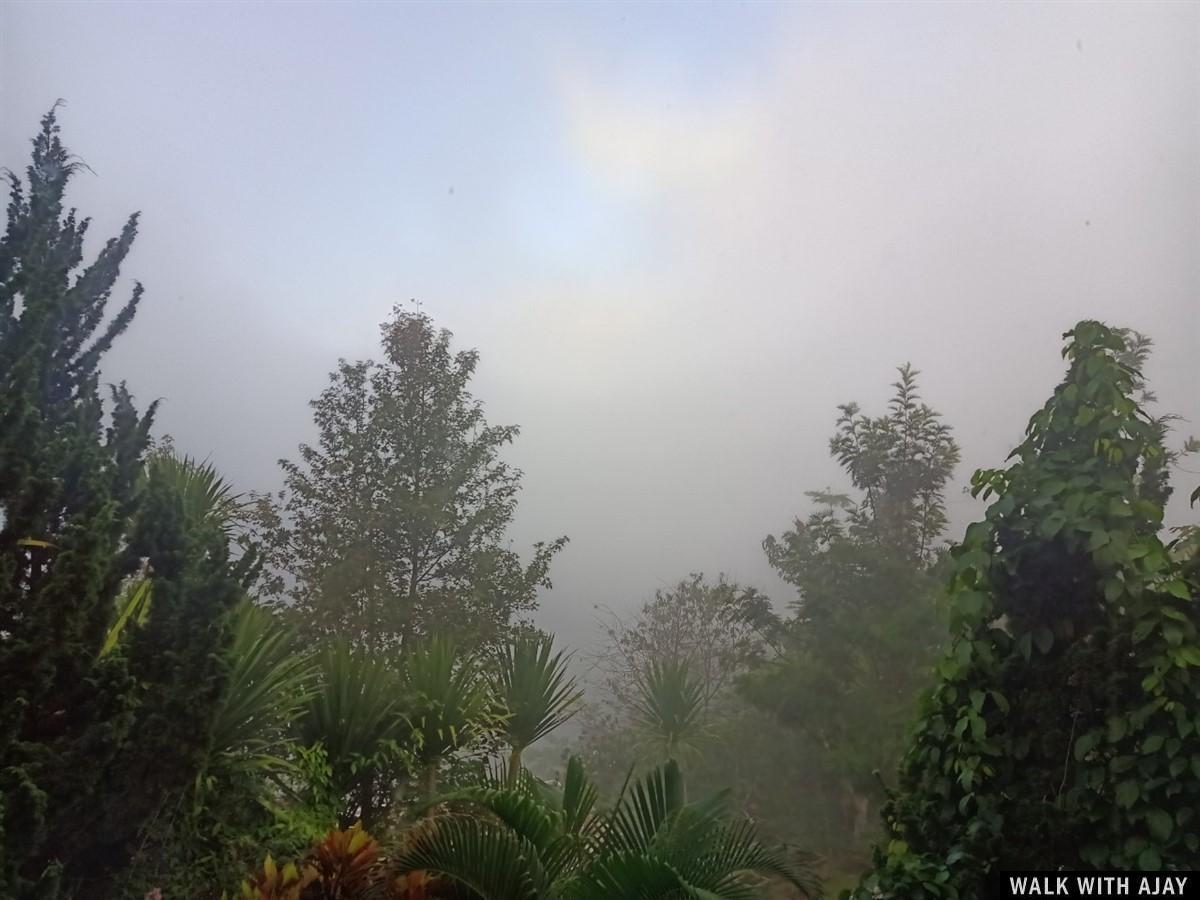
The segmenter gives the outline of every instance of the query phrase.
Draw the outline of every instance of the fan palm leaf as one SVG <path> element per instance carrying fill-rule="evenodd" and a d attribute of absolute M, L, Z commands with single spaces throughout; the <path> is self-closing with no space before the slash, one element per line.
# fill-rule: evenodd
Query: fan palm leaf
<path fill-rule="evenodd" d="M 425 871 L 437 874 L 465 886 L 483 898 L 504 898 L 508 900 L 533 900 L 547 896 L 547 887 L 535 847 L 504 825 L 466 816 L 448 816 L 425 819 L 410 830 L 403 848 L 392 863 L 400 872 Z"/>
<path fill-rule="evenodd" d="M 571 758 L 561 794 L 549 797 L 526 781 L 511 789 L 494 778 L 442 797 L 444 814 L 416 825 L 397 864 L 401 872 L 426 870 L 458 882 L 483 898 L 511 897 L 532 900 L 675 900 L 750 900 L 761 895 L 764 878 L 778 878 L 802 889 L 810 899 L 822 896 L 811 857 L 791 862 L 760 844 L 750 823 L 731 818 L 725 793 L 691 804 L 685 802 L 681 771 L 673 761 L 658 767 L 630 785 L 609 814 L 595 814 L 595 788 L 587 781 L 578 758 Z"/>

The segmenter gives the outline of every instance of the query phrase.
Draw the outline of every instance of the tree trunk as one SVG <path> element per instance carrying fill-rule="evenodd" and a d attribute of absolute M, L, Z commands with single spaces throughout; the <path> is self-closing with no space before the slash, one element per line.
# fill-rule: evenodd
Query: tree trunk
<path fill-rule="evenodd" d="M 425 800 L 430 802 L 434 800 L 437 790 L 438 761 L 431 761 L 426 763 L 422 770 L 421 777 L 421 792 Z"/>
<path fill-rule="evenodd" d="M 852 834 L 856 841 L 861 840 L 865 834 L 869 825 L 870 803 L 870 797 L 866 794 L 861 794 L 849 788 L 849 803 L 853 812 Z"/>
<path fill-rule="evenodd" d="M 522 748 L 518 747 L 513 747 L 511 752 L 508 767 L 507 778 L 508 788 L 514 788 L 517 786 L 522 765 Z"/>

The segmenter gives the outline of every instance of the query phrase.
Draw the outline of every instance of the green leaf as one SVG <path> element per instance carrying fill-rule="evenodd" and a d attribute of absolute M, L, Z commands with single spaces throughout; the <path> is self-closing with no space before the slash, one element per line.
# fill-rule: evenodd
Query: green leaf
<path fill-rule="evenodd" d="M 1017 648 L 1020 653 L 1027 663 L 1030 661 L 1032 652 L 1032 636 L 1027 632 L 1019 637 L 1017 641 Z"/>
<path fill-rule="evenodd" d="M 1154 753 L 1161 749 L 1166 739 L 1165 735 L 1161 733 L 1155 733 L 1148 736 L 1142 743 L 1141 751 L 1144 755 Z"/>
<path fill-rule="evenodd" d="M 1187 600 L 1191 600 L 1191 593 L 1186 583 L 1181 580 L 1176 579 L 1163 584 L 1163 589 L 1167 593 L 1180 599 Z"/>
<path fill-rule="evenodd" d="M 1138 857 L 1138 869 L 1146 871 L 1158 871 L 1161 867 L 1161 858 L 1157 850 L 1152 847 L 1147 847 Z"/>
<path fill-rule="evenodd" d="M 1034 633 L 1033 637 L 1040 651 L 1044 654 L 1049 653 L 1054 641 L 1054 636 L 1052 631 L 1046 626 L 1040 626 Z"/>
<path fill-rule="evenodd" d="M 1117 743 L 1124 737 L 1127 732 L 1127 721 L 1122 717 L 1119 716 L 1109 717 L 1107 724 L 1107 740 L 1111 743 Z"/>
<path fill-rule="evenodd" d="M 1138 798 L 1140 794 L 1140 788 L 1137 781 L 1131 779 L 1120 782 L 1116 787 L 1115 798 L 1118 806 L 1127 809 L 1131 808 Z"/>
<path fill-rule="evenodd" d="M 1172 832 L 1174 825 L 1172 817 L 1169 813 L 1159 808 L 1152 808 L 1146 812 L 1146 819 L 1151 835 L 1157 840 L 1163 842 L 1168 840 Z"/>
<path fill-rule="evenodd" d="M 1098 731 L 1091 731 L 1082 735 L 1076 739 L 1074 749 L 1074 758 L 1078 761 L 1083 760 L 1097 745 L 1100 739 L 1100 735 Z"/>

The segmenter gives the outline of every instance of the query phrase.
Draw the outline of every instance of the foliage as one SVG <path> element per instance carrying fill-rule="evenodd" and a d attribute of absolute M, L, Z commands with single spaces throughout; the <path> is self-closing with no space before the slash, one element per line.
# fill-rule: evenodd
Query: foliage
<path fill-rule="evenodd" d="M 345 823 L 360 819 L 370 826 L 392 799 L 398 784 L 406 778 L 413 765 L 412 729 L 406 717 L 409 696 L 403 681 L 385 658 L 366 649 L 357 649 L 344 642 L 336 642 L 321 652 L 318 658 L 319 684 L 298 724 L 301 740 L 307 746 L 321 745 L 328 757 L 332 793 L 343 800 L 339 818 Z"/>
<path fill-rule="evenodd" d="M 278 856 L 298 854 L 336 821 L 324 750 L 309 751 L 298 745 L 294 725 L 314 691 L 314 657 L 295 644 L 295 630 L 269 611 L 245 600 L 234 610 L 226 687 L 210 729 L 207 754 L 185 802 L 159 816 L 145 832 L 129 872 L 121 879 L 121 895 L 140 896 L 150 887 L 162 888 L 170 898 L 210 898 L 213 885 L 233 884 L 265 848 Z"/>
<path fill-rule="evenodd" d="M 696 743 L 703 731 L 703 718 L 708 701 L 703 683 L 691 673 L 690 660 L 665 658 L 648 662 L 637 682 L 638 695 L 632 705 L 634 724 L 651 746 L 653 757 L 660 760 L 677 758 L 683 752 L 697 750 Z"/>
<path fill-rule="evenodd" d="M 818 751 L 800 734 L 774 716 L 746 703 L 733 689 L 739 678 L 777 652 L 780 625 L 767 598 L 757 590 L 734 583 L 722 575 L 712 581 L 696 573 L 666 589 L 658 590 L 632 617 L 609 615 L 603 627 L 607 641 L 594 658 L 603 678 L 603 693 L 591 696 L 582 714 L 581 755 L 602 797 L 614 801 L 628 775 L 630 762 L 636 758 L 639 768 L 661 762 L 667 755 L 657 727 L 647 730 L 638 723 L 639 687 L 648 666 L 661 661 L 687 660 L 689 678 L 703 687 L 703 709 L 687 740 L 678 746 L 687 757 L 688 785 L 702 795 L 728 787 L 735 807 L 744 811 L 773 839 L 829 849 L 841 797 L 831 795 Z M 804 797 L 804 815 L 797 815 L 797 797 Z"/>
<path fill-rule="evenodd" d="M 919 373 L 906 363 L 900 369 L 888 415 L 872 418 L 861 414 L 856 404 L 843 405 L 835 436 L 830 441 L 831 452 L 849 475 L 855 488 L 862 492 L 862 500 L 850 509 L 850 534 L 885 548 L 904 558 L 928 559 L 936 552 L 934 542 L 945 531 L 944 487 L 959 459 L 959 448 L 937 412 L 919 400 L 916 378 Z"/>
<path fill-rule="evenodd" d="M 845 405 L 829 447 L 860 493 L 857 499 L 827 491 L 808 493 L 818 509 L 779 538 L 768 537 L 763 545 L 772 566 L 798 593 L 779 636 L 780 650 L 741 681 L 743 695 L 800 733 L 828 778 L 842 787 L 845 827 L 841 829 L 847 850 L 864 842 L 872 802 L 883 797 L 875 773 L 893 769 L 902 750 L 906 724 L 937 653 L 942 630 L 937 604 L 938 539 L 945 524 L 944 490 L 960 451 L 938 413 L 919 401 L 915 369 L 903 365 L 887 415 L 874 418 L 863 415 L 856 404 Z"/>
<path fill-rule="evenodd" d="M 334 829 L 316 844 L 306 859 L 299 864 L 289 862 L 280 868 L 268 852 L 260 871 L 242 883 L 240 889 L 234 896 L 234 900 L 357 900 L 371 896 L 381 896 L 376 889 L 386 882 L 377 869 L 379 847 L 374 838 L 357 823 L 344 830 Z"/>
<path fill-rule="evenodd" d="M 604 675 L 605 687 L 611 699 L 624 706 L 634 701 L 639 694 L 638 683 L 647 666 L 655 660 L 689 660 L 708 700 L 722 693 L 747 666 L 769 654 L 778 624 L 769 599 L 755 588 L 739 585 L 721 574 L 712 583 L 701 573 L 693 573 L 667 589 L 659 589 L 629 620 L 609 613 L 603 627 L 606 643 L 597 656 L 597 665 Z"/>
<path fill-rule="evenodd" d="M 532 561 L 525 567 L 503 538 L 515 512 L 521 474 L 498 457 L 519 432 L 516 426 L 488 426 L 480 404 L 467 390 L 479 359 L 476 351 L 451 352 L 449 331 L 435 329 L 428 315 L 398 309 L 381 330 L 385 361 L 341 362 L 327 389 L 312 404 L 319 435 L 317 446 L 301 445 L 299 462 L 283 462 L 286 486 L 279 509 L 260 502 L 260 512 L 275 559 L 295 582 L 276 581 L 275 589 L 292 597 L 305 623 L 351 641 L 392 648 L 431 632 L 449 633 L 468 646 L 497 641 L 514 618 L 534 608 L 538 588 L 550 586 L 547 568 L 566 539 L 536 544 Z"/>
<path fill-rule="evenodd" d="M 1120 361 L 1130 347 L 1123 334 L 1089 320 L 1067 333 L 1068 375 L 1033 419 L 1008 468 L 975 473 L 972 491 L 994 499 L 983 521 L 971 525 L 952 556 L 952 640 L 903 761 L 900 786 L 885 810 L 891 841 L 877 852 L 876 866 L 855 896 L 973 897 L 987 871 L 1000 868 L 1187 869 L 1200 855 L 1200 718 L 1200 645 L 1195 578 L 1160 539 L 1164 498 L 1162 429 L 1133 400 L 1139 375 Z"/>
<path fill-rule="evenodd" d="M 761 876 L 779 877 L 817 897 L 820 888 L 806 859 L 792 865 L 759 843 L 749 823 L 730 818 L 722 795 L 686 804 L 679 767 L 668 761 L 631 785 L 610 813 L 595 812 L 596 794 L 576 757 L 569 762 L 561 794 L 551 794 L 524 778 L 511 787 L 494 783 L 463 789 L 445 798 L 446 813 L 417 823 L 394 863 L 400 872 L 416 870 L 440 874 L 460 884 L 481 898 L 664 898 L 673 897 L 748 898 L 757 896 Z"/>
<path fill-rule="evenodd" d="M 427 799 L 436 791 L 438 771 L 452 753 L 468 747 L 479 738 L 492 730 L 496 722 L 492 711 L 493 701 L 474 657 L 461 658 L 456 644 L 444 637 L 431 637 L 411 647 L 403 660 L 402 677 L 405 690 L 412 703 L 410 722 L 416 736 L 415 751 L 421 770 L 423 796 Z"/>
<path fill-rule="evenodd" d="M 296 627 L 286 623 L 269 610 L 244 599 L 234 612 L 231 628 L 230 665 L 227 685 L 210 730 L 209 767 L 235 765 L 267 771 L 287 768 L 296 737 L 293 725 L 316 694 L 318 670 L 314 655 L 299 644 Z"/>
<path fill-rule="evenodd" d="M 509 777 L 515 781 L 521 770 L 522 751 L 575 716 L 582 695 L 567 671 L 569 659 L 562 651 L 554 653 L 552 637 L 535 633 L 517 636 L 500 648 L 493 689 L 503 717 L 502 734 L 511 750 Z"/>
<path fill-rule="evenodd" d="M 112 317 L 106 317 L 106 306 L 137 231 L 136 214 L 85 266 L 82 249 L 90 221 L 63 207 L 66 185 L 82 165 L 61 143 L 54 109 L 42 119 L 25 182 L 10 172 L 6 230 L 0 244 L 0 697 L 0 895 L 53 897 L 62 877 L 71 882 L 88 866 L 86 836 L 77 833 L 73 823 L 96 804 L 110 787 L 97 774 L 119 756 L 132 722 L 135 689 L 122 658 L 99 658 L 117 594 L 137 561 L 121 552 L 131 512 L 137 507 L 136 484 L 155 406 L 140 416 L 124 384 L 111 390 L 111 415 L 104 415 L 97 366 L 132 321 L 143 291 L 139 284 Z"/>

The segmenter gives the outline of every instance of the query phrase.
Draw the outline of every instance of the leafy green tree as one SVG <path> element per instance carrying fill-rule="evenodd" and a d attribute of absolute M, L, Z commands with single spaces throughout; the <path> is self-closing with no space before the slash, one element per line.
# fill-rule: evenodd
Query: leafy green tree
<path fill-rule="evenodd" d="M 534 633 L 516 636 L 501 648 L 494 678 L 493 692 L 500 706 L 502 737 L 511 749 L 507 774 L 513 786 L 522 771 L 522 754 L 525 749 L 571 719 L 578 711 L 578 705 L 582 695 L 568 671 L 569 658 L 562 651 L 554 652 L 551 636 Z"/>
<path fill-rule="evenodd" d="M 928 560 L 937 553 L 936 541 L 946 528 L 944 489 L 959 459 L 959 449 L 941 415 L 920 400 L 916 380 L 919 373 L 907 364 L 900 367 L 889 414 L 873 418 L 862 414 L 856 404 L 842 405 L 836 433 L 830 442 L 831 452 L 844 468 L 863 498 L 849 510 L 849 532 L 855 537 L 882 547 L 903 559 Z"/>
<path fill-rule="evenodd" d="M 983 521 L 972 524 L 951 555 L 952 640 L 902 763 L 900 786 L 884 810 L 890 838 L 856 896 L 976 897 L 985 873 L 1004 868 L 1187 869 L 1200 857 L 1200 640 L 1196 574 L 1161 539 L 1165 495 L 1163 429 L 1134 402 L 1140 375 L 1123 362 L 1130 348 L 1125 334 L 1087 320 L 1065 335 L 1069 372 L 1044 407 L 1033 416 L 1008 468 L 976 472 L 972 491 L 993 500 Z"/>
<path fill-rule="evenodd" d="M 11 173 L 6 231 L 0 243 L 0 697 L 0 895 L 52 897 L 70 850 L 63 843 L 74 817 L 91 806 L 105 786 L 95 774 L 118 756 L 132 716 L 131 685 L 123 659 L 99 659 L 117 594 L 135 562 L 122 550 L 154 407 L 139 416 L 124 385 L 112 390 L 111 416 L 106 417 L 100 397 L 98 365 L 115 340 L 130 325 L 143 291 L 138 284 L 116 314 L 106 318 L 107 304 L 138 227 L 132 215 L 118 237 L 108 240 L 92 263 L 83 265 L 83 245 L 89 222 L 64 207 L 65 186 L 82 165 L 61 143 L 54 109 L 42 121 L 24 183 Z"/>
<path fill-rule="evenodd" d="M 591 696 L 582 713 L 581 751 L 592 779 L 605 798 L 615 799 L 635 760 L 639 769 L 660 763 L 669 756 L 686 758 L 690 787 L 703 794 L 731 787 L 733 804 L 754 818 L 766 836 L 805 846 L 823 845 L 831 830 L 823 772 L 803 736 L 768 713 L 746 703 L 735 689 L 737 681 L 776 652 L 779 624 L 768 599 L 758 590 L 732 582 L 722 575 L 713 580 L 696 573 L 657 592 L 631 616 L 609 615 L 603 624 L 605 640 L 594 661 L 602 676 L 601 690 Z M 676 670 L 686 663 L 686 679 L 674 679 L 674 697 L 660 685 L 653 693 L 658 714 L 645 715 L 647 670 L 657 665 Z M 668 732 L 677 736 L 666 749 Z"/>
<path fill-rule="evenodd" d="M 772 610 L 770 599 L 756 589 L 732 582 L 722 573 L 712 582 L 701 573 L 693 573 L 668 588 L 659 590 L 631 617 L 621 617 L 609 612 L 603 622 L 604 642 L 594 661 L 603 678 L 607 698 L 626 707 L 641 696 L 639 684 L 648 665 L 658 660 L 688 661 L 708 701 L 726 691 L 746 666 L 770 654 L 779 623 Z"/>
<path fill-rule="evenodd" d="M 427 315 L 398 308 L 382 328 L 383 361 L 340 362 L 328 388 L 312 404 L 320 438 L 315 446 L 301 445 L 299 462 L 283 461 L 286 485 L 280 508 L 261 509 L 278 566 L 295 579 L 276 582 L 276 590 L 289 596 L 305 622 L 351 641 L 392 648 L 433 632 L 451 634 L 466 646 L 499 641 L 514 618 L 534 608 L 538 588 L 549 586 L 548 565 L 566 539 L 536 544 L 528 566 L 504 542 L 515 510 L 521 474 L 500 459 L 501 450 L 517 436 L 517 426 L 490 426 L 468 388 L 479 359 L 475 351 L 451 352 L 451 332 L 436 329 Z"/>
<path fill-rule="evenodd" d="M 905 729 L 942 635 L 937 605 L 937 541 L 945 527 L 944 491 L 960 452 L 939 414 L 919 399 L 915 369 L 903 365 L 887 415 L 864 416 L 855 404 L 844 405 L 829 447 L 859 493 L 857 498 L 829 492 L 809 492 L 818 508 L 781 537 L 768 537 L 763 545 L 769 561 L 783 579 L 798 589 L 791 616 L 781 630 L 781 651 L 741 681 L 745 696 L 803 734 L 821 760 L 824 771 L 841 786 L 848 825 L 849 850 L 862 840 L 871 821 L 871 804 L 882 796 L 875 771 L 893 769 L 902 749 Z"/>
<path fill-rule="evenodd" d="M 561 793 L 545 790 L 527 774 L 511 787 L 505 779 L 459 790 L 441 799 L 448 812 L 421 822 L 410 832 L 395 864 L 399 872 L 426 871 L 451 879 L 477 897 L 577 899 L 707 897 L 716 900 L 739 900 L 759 896 L 764 877 L 779 878 L 818 898 L 820 886 L 807 856 L 790 862 L 758 841 L 750 823 L 730 815 L 724 793 L 687 804 L 678 764 L 667 762 L 633 783 L 610 812 L 596 812 L 597 795 L 577 757 L 569 761 Z"/>

